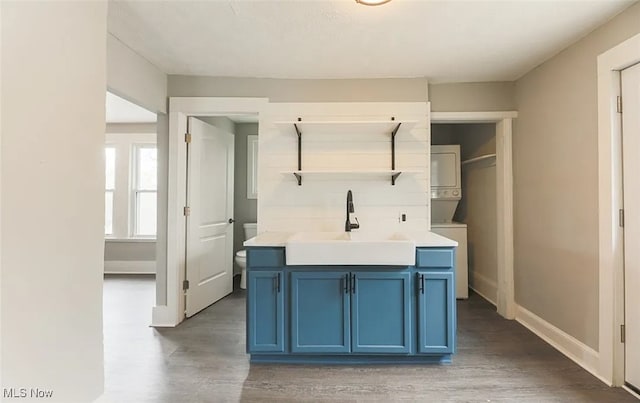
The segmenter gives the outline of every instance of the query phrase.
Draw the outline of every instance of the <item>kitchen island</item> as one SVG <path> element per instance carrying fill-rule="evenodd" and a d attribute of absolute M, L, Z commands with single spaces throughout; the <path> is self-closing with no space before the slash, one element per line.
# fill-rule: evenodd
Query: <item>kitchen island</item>
<path fill-rule="evenodd" d="M 247 349 L 252 362 L 311 363 L 337 364 L 344 363 L 372 364 L 387 363 L 449 363 L 455 350 L 456 315 L 455 306 L 455 252 L 456 242 L 432 233 L 425 231 L 387 238 L 393 243 L 399 238 L 411 241 L 413 257 L 397 265 L 392 262 L 377 263 L 362 256 L 363 265 L 350 260 L 347 265 L 333 260 L 331 264 L 312 262 L 287 264 L 287 247 L 294 247 L 293 239 L 300 239 L 291 233 L 264 233 L 245 242 L 247 249 Z M 313 239 L 328 239 L 321 246 L 330 253 L 332 242 L 338 242 L 342 248 L 345 242 L 356 242 L 360 238 L 331 240 L 327 237 L 313 237 Z M 378 250 L 386 244 L 377 242 L 375 246 Z M 363 246 L 354 244 L 354 250 Z"/>

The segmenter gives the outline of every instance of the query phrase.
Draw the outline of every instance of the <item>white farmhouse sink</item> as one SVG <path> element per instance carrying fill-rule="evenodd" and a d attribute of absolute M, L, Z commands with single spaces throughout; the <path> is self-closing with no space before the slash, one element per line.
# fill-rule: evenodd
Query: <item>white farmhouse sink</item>
<path fill-rule="evenodd" d="M 297 233 L 288 239 L 285 246 L 287 265 L 415 265 L 415 241 L 400 233 L 385 233 L 357 232 L 303 232 Z"/>

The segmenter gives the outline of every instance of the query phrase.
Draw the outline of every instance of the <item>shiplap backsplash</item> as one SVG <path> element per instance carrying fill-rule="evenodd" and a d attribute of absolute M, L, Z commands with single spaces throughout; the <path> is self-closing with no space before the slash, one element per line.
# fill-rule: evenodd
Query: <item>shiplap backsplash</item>
<path fill-rule="evenodd" d="M 398 231 L 430 228 L 429 169 L 430 140 L 429 105 L 423 102 L 397 103 L 271 103 L 268 111 L 260 116 L 259 128 L 258 189 L 258 231 L 343 231 L 346 217 L 346 194 L 349 189 L 353 191 L 355 214 L 360 223 L 360 231 Z M 293 127 L 276 126 L 275 122 L 292 121 L 302 118 L 303 126 L 305 121 L 390 121 L 392 116 L 398 121 L 407 120 L 417 122 L 411 130 L 400 130 L 396 137 L 396 170 L 420 171 L 400 175 L 392 187 L 390 175 L 329 174 L 315 175 L 303 175 L 301 187 L 292 173 L 297 169 L 297 136 Z M 391 133 L 384 131 L 331 133 L 316 129 L 302 131 L 302 170 L 391 170 Z M 399 219 L 401 213 L 407 214 L 407 222 L 401 223 Z"/>

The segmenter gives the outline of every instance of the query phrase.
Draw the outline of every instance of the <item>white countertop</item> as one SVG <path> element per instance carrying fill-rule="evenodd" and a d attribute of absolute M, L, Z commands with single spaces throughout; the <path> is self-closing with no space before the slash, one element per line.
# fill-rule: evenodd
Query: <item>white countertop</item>
<path fill-rule="evenodd" d="M 458 247 L 458 242 L 453 240 L 429 231 L 408 231 L 402 233 L 411 239 L 413 239 L 416 244 L 416 247 Z"/>
<path fill-rule="evenodd" d="M 459 244 L 455 241 L 429 231 L 403 231 L 402 234 L 414 241 L 417 247 L 455 247 Z M 244 246 L 265 247 L 285 247 L 288 240 L 297 233 L 295 232 L 265 232 L 242 243 Z"/>
<path fill-rule="evenodd" d="M 285 247 L 288 239 L 296 233 L 294 232 L 264 232 L 255 237 L 251 238 L 243 243 L 244 246 L 269 247 Z"/>

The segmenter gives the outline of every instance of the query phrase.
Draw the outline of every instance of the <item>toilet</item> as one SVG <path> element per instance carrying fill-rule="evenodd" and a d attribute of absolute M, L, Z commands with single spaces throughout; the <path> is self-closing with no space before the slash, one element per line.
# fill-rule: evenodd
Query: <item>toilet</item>
<path fill-rule="evenodd" d="M 246 289 L 246 250 L 241 250 L 236 253 L 235 257 L 235 261 L 238 266 L 241 270 L 241 279 L 240 286 L 242 289 Z M 244 240 L 247 240 L 256 236 L 257 234 L 257 223 L 243 223 L 244 235 Z"/>

